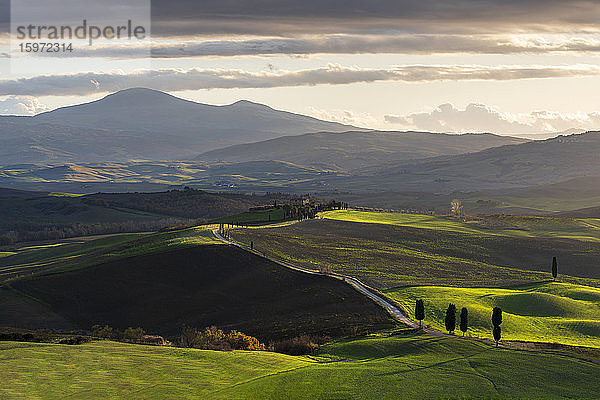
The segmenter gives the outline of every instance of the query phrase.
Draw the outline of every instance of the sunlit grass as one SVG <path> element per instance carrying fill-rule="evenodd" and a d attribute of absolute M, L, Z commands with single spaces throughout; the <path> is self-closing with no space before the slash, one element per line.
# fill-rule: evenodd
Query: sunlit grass
<path fill-rule="evenodd" d="M 483 217 L 487 220 L 495 220 L 497 226 L 486 226 L 474 217 L 470 217 L 464 221 L 445 216 L 441 216 L 414 214 L 374 212 L 369 212 L 350 210 L 338 210 L 321 213 L 321 218 L 354 222 L 385 224 L 425 229 L 429 229 L 480 235 L 497 235 L 517 237 L 547 237 L 564 238 L 588 241 L 600 242 L 600 219 L 576 219 L 541 217 L 499 216 L 491 216 Z"/>
<path fill-rule="evenodd" d="M 57 197 L 78 197 L 85 196 L 82 194 L 66 193 L 58 192 L 51 192 L 47 195 Z"/>
<path fill-rule="evenodd" d="M 166 232 L 135 234 L 126 234 L 108 235 L 98 239 L 77 243 L 37 246 L 25 248 L 15 254 L 4 257 L 0 267 L 0 280 L 12 279 L 33 274 L 64 271 L 86 267 L 117 258 L 128 257 L 201 245 L 220 244 L 224 243 L 212 236 L 212 229 L 218 228 L 218 225 L 204 225 L 200 226 Z"/>
<path fill-rule="evenodd" d="M 600 389 L 597 378 L 600 374 L 600 365 L 566 354 L 510 350 L 471 340 L 404 334 L 395 335 L 378 334 L 339 341 L 325 345 L 312 357 L 296 357 L 273 353 L 236 351 L 226 352 L 133 345 L 102 341 L 76 346 L 28 343 L 0 342 L 0 397 L 8 399 L 19 398 L 37 398 L 60 399 L 69 397 L 87 399 L 129 398 L 144 399 L 174 398 L 182 399 L 386 399 L 463 398 L 595 398 Z"/>
<path fill-rule="evenodd" d="M 499 307 L 503 309 L 502 338 L 513 340 L 551 342 L 583 346 L 600 347 L 600 289 L 578 285 L 554 282 L 527 285 L 509 289 L 489 288 L 463 288 L 432 286 L 396 288 L 389 290 L 385 293 L 412 313 L 416 299 L 423 299 L 426 312 L 424 323 L 440 331 L 445 331 L 444 318 L 449 303 L 455 304 L 459 313 L 462 307 L 467 307 L 469 314 L 469 333 L 476 336 L 490 338 L 492 331 L 491 316 L 493 307 Z"/>

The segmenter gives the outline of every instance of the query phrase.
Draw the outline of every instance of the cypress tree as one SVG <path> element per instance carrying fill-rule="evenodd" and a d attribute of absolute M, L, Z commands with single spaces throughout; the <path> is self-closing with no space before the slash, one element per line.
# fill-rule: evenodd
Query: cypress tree
<path fill-rule="evenodd" d="M 415 314 L 415 318 L 420 321 L 419 322 L 419 328 L 422 328 L 422 319 L 423 321 L 425 315 L 424 310 L 424 305 L 423 300 L 420 299 L 416 301 Z"/>
<path fill-rule="evenodd" d="M 496 343 L 496 348 L 498 345 L 498 343 L 501 338 L 501 327 L 499 326 L 494 326 L 493 331 L 493 336 Z"/>
<path fill-rule="evenodd" d="M 553 257 L 552 266 L 552 275 L 555 280 L 557 277 L 557 258 L 555 257 Z"/>
<path fill-rule="evenodd" d="M 468 328 L 468 312 L 467 308 L 463 307 L 461 310 L 460 317 L 460 329 L 463 333 L 463 338 Z"/>
<path fill-rule="evenodd" d="M 494 339 L 496 342 L 496 346 L 498 346 L 498 343 L 501 337 L 501 330 L 500 326 L 502 322 L 502 312 L 501 308 L 497 307 L 494 307 L 492 315 L 493 333 Z"/>
<path fill-rule="evenodd" d="M 456 322 L 456 308 L 454 304 L 450 303 L 446 313 L 445 321 L 445 325 L 446 329 L 449 333 L 450 334 L 455 330 Z"/>

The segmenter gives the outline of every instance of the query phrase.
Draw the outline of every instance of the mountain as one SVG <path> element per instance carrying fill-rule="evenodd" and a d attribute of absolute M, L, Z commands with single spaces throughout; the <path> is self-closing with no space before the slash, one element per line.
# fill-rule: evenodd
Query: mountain
<path fill-rule="evenodd" d="M 120 91 L 93 102 L 61 108 L 31 117 L 0 116 L 0 134 L 3 144 L 0 154 L 0 164 L 48 162 L 88 162 L 121 161 L 133 159 L 185 159 L 210 150 L 236 144 L 255 142 L 277 137 L 323 131 L 341 132 L 357 128 L 332 122 L 322 121 L 311 117 L 275 110 L 267 106 L 242 100 L 226 106 L 207 105 L 186 100 L 155 90 L 135 88 Z"/>
<path fill-rule="evenodd" d="M 480 151 L 488 148 L 511 144 L 524 143 L 528 140 L 490 134 L 470 134 L 458 135 L 421 132 L 395 132 L 373 131 L 368 132 L 350 131 L 341 133 L 321 132 L 295 136 L 282 137 L 260 142 L 232 146 L 207 152 L 198 156 L 197 160 L 212 162 L 221 161 L 233 163 L 262 160 L 280 160 L 297 164 L 339 170 L 350 170 L 397 161 L 409 160 L 446 155 L 453 155 Z"/>
<path fill-rule="evenodd" d="M 389 190 L 418 190 L 439 193 L 448 193 L 454 191 L 480 190 L 530 186 L 565 181 L 570 179 L 600 175 L 600 132 L 586 132 L 588 133 L 557 137 L 542 141 L 536 141 L 487 149 L 480 152 L 455 156 L 446 156 L 429 159 L 394 163 L 388 165 L 365 168 L 353 176 L 335 178 L 329 183 L 334 187 L 347 189 L 352 188 L 365 191 L 377 189 L 384 185 Z"/>

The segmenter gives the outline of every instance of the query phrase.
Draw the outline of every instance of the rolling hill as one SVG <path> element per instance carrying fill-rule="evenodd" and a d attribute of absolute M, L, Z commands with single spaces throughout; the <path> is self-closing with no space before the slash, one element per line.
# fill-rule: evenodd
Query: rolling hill
<path fill-rule="evenodd" d="M 588 132 L 569 136 L 561 136 L 551 139 L 491 148 L 475 153 L 452 156 L 444 156 L 421 160 L 390 163 L 388 165 L 364 168 L 353 176 L 333 178 L 329 183 L 339 189 L 353 188 L 362 191 L 371 191 L 383 186 L 390 190 L 409 190 L 445 193 L 456 191 L 466 191 L 524 187 L 559 182 L 576 178 L 600 175 L 600 132 Z"/>
<path fill-rule="evenodd" d="M 0 290 L 1 317 L 5 324 L 22 327 L 35 320 L 34 329 L 52 323 L 51 327 L 89 329 L 92 325 L 105 323 L 122 330 L 130 326 L 138 326 L 173 339 L 177 337 L 184 325 L 202 328 L 212 325 L 229 330 L 238 330 L 257 337 L 265 342 L 307 334 L 342 336 L 349 334 L 356 326 L 360 331 L 395 327 L 395 322 L 383 309 L 345 283 L 326 277 L 306 274 L 289 269 L 233 246 L 222 244 L 203 244 L 150 253 L 147 248 L 143 254 L 105 261 L 99 264 L 60 273 L 54 272 L 12 281 L 9 286 L 19 291 Z"/>
<path fill-rule="evenodd" d="M 386 132 L 376 131 L 366 132 L 351 131 L 340 133 L 327 132 L 309 133 L 304 135 L 283 137 L 255 143 L 241 144 L 207 152 L 198 156 L 197 160 L 210 162 L 221 161 L 233 163 L 262 160 L 278 160 L 321 168 L 332 169 L 352 170 L 368 166 L 379 165 L 387 163 L 446 155 L 452 155 L 475 152 L 504 145 L 524 143 L 528 140 L 490 134 L 469 134 L 459 135 L 422 132 Z"/>
<path fill-rule="evenodd" d="M 417 299 L 424 299 L 426 312 L 425 323 L 440 331 L 445 331 L 443 320 L 448 303 L 455 303 L 459 311 L 463 307 L 468 308 L 469 318 L 469 334 L 491 339 L 492 327 L 490 317 L 493 307 L 501 307 L 503 311 L 503 338 L 510 340 L 545 342 L 553 341 L 578 346 L 600 347 L 600 290 L 596 288 L 555 282 L 543 282 L 508 288 L 454 288 L 435 286 L 419 286 L 389 289 L 385 293 L 405 307 L 411 308 Z"/>
<path fill-rule="evenodd" d="M 311 269 L 327 266 L 337 273 L 353 276 L 378 289 L 409 285 L 451 285 L 460 287 L 479 286 L 505 286 L 549 279 L 552 256 L 558 256 L 560 267 L 560 277 L 567 282 L 596 286 L 600 277 L 596 262 L 600 256 L 600 233 L 595 220 L 565 220 L 549 218 L 499 216 L 480 221 L 460 222 L 445 217 L 413 214 L 389 213 L 372 213 L 342 210 L 322 213 L 320 219 L 304 221 L 298 224 L 268 229 L 235 229 L 231 235 L 239 242 L 248 244 L 253 240 L 255 248 L 269 255 Z"/>
<path fill-rule="evenodd" d="M 321 348 L 315 357 L 291 356 L 271 352 L 219 351 L 168 348 L 99 341 L 76 346 L 7 342 L 0 343 L 0 396 L 8 398 L 91 399 L 129 398 L 152 399 L 319 399 L 398 399 L 400 392 L 403 399 L 469 398 L 486 399 L 527 399 L 596 398 L 600 388 L 597 379 L 600 369 L 596 359 L 585 359 L 581 354 L 549 350 L 543 351 L 522 351 L 492 347 L 488 344 L 459 338 L 445 338 L 401 333 L 372 335 L 332 343 Z"/>
<path fill-rule="evenodd" d="M 185 100 L 156 90 L 135 88 L 120 91 L 93 102 L 61 108 L 31 117 L 0 116 L 0 136 L 4 142 L 0 154 L 0 164 L 27 162 L 31 163 L 53 161 L 87 162 L 116 161 L 135 159 L 151 159 L 155 160 L 172 159 L 182 160 L 210 150 L 236 144 L 254 142 L 282 136 L 324 131 L 340 132 L 358 128 L 273 109 L 267 106 L 242 100 L 226 106 L 208 105 Z"/>

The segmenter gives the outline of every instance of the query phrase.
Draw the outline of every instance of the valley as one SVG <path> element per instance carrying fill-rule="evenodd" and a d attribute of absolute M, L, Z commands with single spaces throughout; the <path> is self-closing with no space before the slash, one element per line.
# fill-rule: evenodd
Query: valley
<path fill-rule="evenodd" d="M 534 140 L 484 133 L 447 134 L 418 131 L 379 131 L 320 120 L 247 101 L 216 106 L 189 101 L 155 90 L 136 88 L 113 93 L 99 100 L 26 117 L 0 116 L 0 131 L 6 138 L 0 157 L 0 395 L 5 398 L 399 398 L 594 398 L 600 391 L 596 378 L 600 373 L 600 212 L 600 132 L 585 132 Z M 449 305 L 469 310 L 465 337 L 459 329 L 458 312 L 451 327 L 447 319 Z M 495 308 L 502 308 L 501 337 L 495 343 L 491 316 Z M 418 299 L 425 305 L 422 318 L 415 314 Z M 553 257 L 557 257 L 557 277 L 552 276 Z"/>

